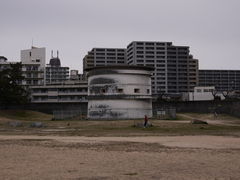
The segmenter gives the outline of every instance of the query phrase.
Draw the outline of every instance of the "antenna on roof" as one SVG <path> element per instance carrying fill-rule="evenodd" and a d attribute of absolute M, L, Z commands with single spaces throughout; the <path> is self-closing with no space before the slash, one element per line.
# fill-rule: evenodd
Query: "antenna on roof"
<path fill-rule="evenodd" d="M 51 58 L 53 58 L 53 49 L 51 52 Z"/>
<path fill-rule="evenodd" d="M 32 43 L 31 47 L 33 48 L 33 37 L 32 39 Z"/>
<path fill-rule="evenodd" d="M 59 55 L 59 51 L 57 49 L 57 59 Z"/>

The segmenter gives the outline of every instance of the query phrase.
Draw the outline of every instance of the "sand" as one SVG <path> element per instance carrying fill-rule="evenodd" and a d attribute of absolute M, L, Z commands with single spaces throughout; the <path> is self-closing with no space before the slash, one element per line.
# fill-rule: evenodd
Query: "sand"
<path fill-rule="evenodd" d="M 191 180 L 198 179 L 211 179 L 215 180 L 226 179 L 240 179 L 240 138 L 235 137 L 209 136 L 177 136 L 133 137 L 101 137 L 41 136 L 20 136 L 0 135 L 0 179 L 71 179 L 75 180 L 80 179 L 99 179 L 101 180 L 110 179 L 187 179 Z"/>

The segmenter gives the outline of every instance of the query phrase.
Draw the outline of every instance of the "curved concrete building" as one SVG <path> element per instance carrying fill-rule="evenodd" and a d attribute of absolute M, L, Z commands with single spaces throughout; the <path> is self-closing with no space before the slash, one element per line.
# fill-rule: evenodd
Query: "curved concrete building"
<path fill-rule="evenodd" d="M 134 66 L 107 66 L 103 67 L 98 67 L 87 69 L 88 73 L 88 119 L 133 119 L 144 118 L 144 115 L 147 115 L 148 117 L 152 117 L 152 108 L 151 85 L 151 73 L 153 69 L 148 67 Z"/>

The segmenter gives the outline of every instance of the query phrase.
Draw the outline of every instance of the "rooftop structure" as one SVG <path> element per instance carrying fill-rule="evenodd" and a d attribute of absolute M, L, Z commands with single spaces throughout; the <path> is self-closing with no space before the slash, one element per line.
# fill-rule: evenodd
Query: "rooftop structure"
<path fill-rule="evenodd" d="M 40 67 L 43 68 L 45 67 L 46 61 L 46 50 L 45 48 L 41 48 L 33 47 L 32 45 L 31 49 L 23 50 L 21 50 L 21 60 L 22 64 L 40 64 Z"/>

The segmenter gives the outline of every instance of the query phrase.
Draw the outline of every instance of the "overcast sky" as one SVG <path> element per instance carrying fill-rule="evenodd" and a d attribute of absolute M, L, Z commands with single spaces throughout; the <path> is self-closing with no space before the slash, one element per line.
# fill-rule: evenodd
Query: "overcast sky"
<path fill-rule="evenodd" d="M 0 0 L 0 55 L 6 56 L 11 61 L 15 61 L 20 60 L 20 49 L 30 49 L 33 37 L 34 46 L 47 48 L 47 64 L 49 61 L 51 50 L 59 50 L 62 65 L 68 66 L 72 69 L 77 69 L 82 71 L 82 58 L 94 47 L 117 47 L 124 48 L 132 41 L 166 41 L 173 42 L 174 45 L 185 45 L 190 46 L 190 52 L 199 60 L 200 68 L 205 69 L 240 69 L 240 0 Z"/>

